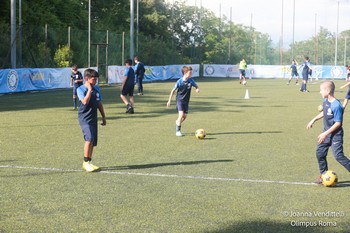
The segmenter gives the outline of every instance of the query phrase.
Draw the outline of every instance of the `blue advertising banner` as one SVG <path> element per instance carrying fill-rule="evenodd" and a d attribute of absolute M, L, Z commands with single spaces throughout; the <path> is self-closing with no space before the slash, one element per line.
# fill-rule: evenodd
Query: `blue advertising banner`
<path fill-rule="evenodd" d="M 45 90 L 63 88 L 70 88 L 70 80 L 71 68 L 22 68 L 20 69 L 8 69 L 0 70 L 0 94 L 9 93 L 30 91 Z M 86 68 L 82 68 L 78 70 L 83 73 Z M 97 67 L 91 67 L 95 69 Z"/>
<path fill-rule="evenodd" d="M 70 88 L 70 80 L 71 68 L 23 68 L 19 69 L 8 69 L 0 70 L 0 94 L 38 90 L 44 90 L 62 88 Z M 290 65 L 281 66 L 263 65 L 248 65 L 246 72 L 246 78 L 289 78 L 291 74 Z M 184 65 L 170 65 L 166 66 L 146 66 L 144 82 L 162 81 L 181 78 L 183 76 L 181 70 Z M 237 65 L 203 64 L 203 77 L 216 77 L 239 78 L 239 70 Z M 312 77 L 316 79 L 345 79 L 347 75 L 347 71 L 345 67 L 339 66 L 329 66 L 315 65 L 313 68 Z M 108 84 L 122 83 L 125 67 L 121 66 L 108 66 Z M 200 77 L 200 64 L 191 64 L 193 70 L 192 77 Z M 302 71 L 302 67 L 298 66 L 300 78 Z M 78 69 L 83 73 L 86 68 Z M 92 68 L 97 70 L 96 66 Z"/>
<path fill-rule="evenodd" d="M 178 79 L 182 77 L 183 75 L 181 71 L 183 65 L 171 65 L 167 66 L 145 66 L 146 71 L 145 72 L 145 76 L 143 80 L 144 82 L 163 81 L 171 79 Z M 121 66 L 108 66 L 108 83 L 110 84 L 117 83 L 121 83 L 124 77 L 123 78 L 125 67 Z M 200 64 L 190 64 L 187 66 L 191 66 L 193 70 L 192 71 L 192 77 L 199 77 Z"/>
<path fill-rule="evenodd" d="M 10 69 L 0 70 L 0 93 L 4 93 L 19 92 L 37 90 L 43 90 L 59 88 L 65 88 L 69 87 L 70 83 L 70 74 L 71 70 L 70 68 L 52 69 L 44 68 L 46 69 L 30 69 L 24 68 L 22 69 Z"/>
<path fill-rule="evenodd" d="M 284 66 L 262 65 L 248 65 L 246 72 L 246 77 L 253 78 L 290 78 L 291 72 L 290 65 Z M 223 77 L 238 78 L 240 73 L 237 65 L 204 64 L 203 71 L 203 77 Z M 316 79 L 345 79 L 347 74 L 346 68 L 341 66 L 320 66 L 313 66 L 312 77 Z M 302 67 L 298 66 L 300 78 L 302 74 Z"/>

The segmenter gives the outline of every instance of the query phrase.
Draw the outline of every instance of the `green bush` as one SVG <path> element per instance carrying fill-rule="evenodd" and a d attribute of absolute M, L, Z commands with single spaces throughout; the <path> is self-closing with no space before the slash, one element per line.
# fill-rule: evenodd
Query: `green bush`
<path fill-rule="evenodd" d="M 63 46 L 59 46 L 55 53 L 54 60 L 56 62 L 57 66 L 62 68 L 63 67 L 67 67 L 71 66 L 72 61 L 73 53 L 67 45 Z"/>

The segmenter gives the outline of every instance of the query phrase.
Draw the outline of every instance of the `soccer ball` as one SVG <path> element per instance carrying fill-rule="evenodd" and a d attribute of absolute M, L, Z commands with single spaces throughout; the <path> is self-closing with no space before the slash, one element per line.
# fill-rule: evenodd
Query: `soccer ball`
<path fill-rule="evenodd" d="M 241 84 L 246 85 L 247 82 L 245 80 L 241 82 L 243 83 Z"/>
<path fill-rule="evenodd" d="M 335 186 L 338 180 L 336 173 L 333 171 L 329 170 L 325 172 L 321 175 L 322 180 L 322 184 L 327 187 L 331 187 Z"/>
<path fill-rule="evenodd" d="M 323 111 L 323 105 L 319 105 L 318 107 L 318 111 L 321 112 Z"/>
<path fill-rule="evenodd" d="M 204 129 L 198 129 L 197 131 L 196 129 L 195 135 L 197 139 L 204 139 L 206 135 L 206 133 Z"/>

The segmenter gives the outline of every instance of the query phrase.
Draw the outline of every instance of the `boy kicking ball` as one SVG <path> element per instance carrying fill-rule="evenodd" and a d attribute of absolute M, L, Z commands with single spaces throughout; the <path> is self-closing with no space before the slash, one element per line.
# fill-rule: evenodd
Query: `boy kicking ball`
<path fill-rule="evenodd" d="M 335 158 L 338 162 L 342 165 L 350 172 L 350 160 L 344 155 L 343 148 L 343 134 L 344 134 L 342 125 L 343 119 L 343 107 L 339 100 L 334 97 L 335 86 L 332 81 L 324 81 L 320 86 L 320 93 L 323 99 L 323 108 L 321 112 L 316 116 L 308 123 L 307 128 L 308 129 L 312 128 L 313 124 L 317 121 L 323 118 L 324 129 L 322 133 L 318 136 L 318 143 L 316 151 L 316 156 L 318 161 L 319 169 L 321 175 L 328 170 L 327 155 L 329 147 L 331 147 Z M 321 185 L 322 181 L 321 176 L 316 182 Z"/>
<path fill-rule="evenodd" d="M 93 172 L 98 171 L 101 169 L 91 163 L 92 159 L 93 148 L 97 145 L 98 134 L 97 119 L 97 108 L 102 116 L 102 126 L 106 125 L 106 119 L 104 109 L 102 103 L 102 98 L 99 87 L 96 84 L 97 80 L 99 76 L 98 72 L 92 69 L 87 69 L 84 73 L 85 84 L 81 86 L 77 89 L 77 93 L 80 103 L 78 114 L 79 123 L 83 133 L 85 142 L 84 147 L 84 156 L 83 169 L 87 172 Z"/>
<path fill-rule="evenodd" d="M 167 103 L 167 107 L 169 107 L 171 102 L 172 96 L 173 96 L 175 91 L 177 90 L 176 101 L 176 105 L 178 113 L 178 118 L 176 121 L 176 136 L 182 137 L 181 129 L 181 126 L 183 122 L 184 122 L 186 118 L 188 113 L 189 103 L 191 92 L 192 87 L 195 87 L 197 93 L 200 91 L 198 86 L 195 81 L 191 78 L 192 72 L 192 67 L 190 66 L 184 66 L 182 69 L 183 77 L 177 81 L 175 85 L 170 94 L 169 99 Z"/>

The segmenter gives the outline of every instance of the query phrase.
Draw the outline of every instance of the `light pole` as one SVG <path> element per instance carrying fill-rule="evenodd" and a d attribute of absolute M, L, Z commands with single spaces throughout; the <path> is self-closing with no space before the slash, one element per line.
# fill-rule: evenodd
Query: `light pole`
<path fill-rule="evenodd" d="M 133 59 L 134 53 L 134 0 L 130 0 L 130 59 Z"/>
<path fill-rule="evenodd" d="M 12 68 L 16 68 L 16 0 L 11 0 L 11 66 Z"/>
<path fill-rule="evenodd" d="M 137 10 L 136 22 L 137 26 L 136 27 L 136 53 L 138 53 L 139 49 L 139 0 L 137 0 L 137 8 L 136 12 Z"/>
<path fill-rule="evenodd" d="M 281 30 L 280 45 L 280 65 L 284 64 L 283 63 L 283 26 L 284 10 L 284 0 L 282 0 L 282 6 L 281 13 L 282 11 L 281 22 Z"/>
<path fill-rule="evenodd" d="M 88 68 L 90 68 L 90 60 L 91 44 L 91 0 L 89 0 L 88 13 Z"/>
<path fill-rule="evenodd" d="M 347 65 L 347 56 L 346 58 L 347 54 L 347 37 L 345 37 L 344 52 L 344 66 Z"/>
<path fill-rule="evenodd" d="M 335 40 L 335 66 L 337 66 L 337 57 L 338 43 L 339 23 L 339 2 L 338 0 L 337 7 L 337 28 Z"/>
<path fill-rule="evenodd" d="M 294 50 L 295 34 L 295 0 L 293 0 L 293 31 L 292 35 L 293 33 L 292 38 L 292 59 L 294 59 Z"/>

